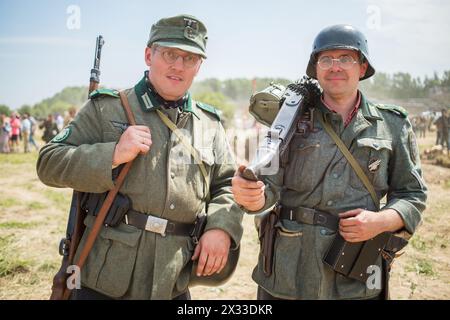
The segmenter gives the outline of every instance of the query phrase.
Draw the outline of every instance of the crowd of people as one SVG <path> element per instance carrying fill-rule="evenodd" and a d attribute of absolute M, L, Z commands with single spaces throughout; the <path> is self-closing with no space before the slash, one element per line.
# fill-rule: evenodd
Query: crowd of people
<path fill-rule="evenodd" d="M 39 145 L 35 139 L 38 129 L 42 130 L 42 140 L 46 143 L 53 139 L 68 123 L 74 119 L 76 112 L 76 108 L 70 108 L 64 117 L 60 114 L 49 114 L 45 120 L 40 121 L 28 113 L 20 114 L 16 112 L 12 112 L 9 117 L 5 114 L 0 114 L 0 124 L 1 128 L 0 135 L 0 153 L 17 153 L 21 151 L 21 144 L 23 147 L 23 152 L 27 153 L 31 152 L 33 147 L 37 152 L 39 149 Z"/>
<path fill-rule="evenodd" d="M 418 138 L 425 138 L 427 132 L 430 132 L 436 130 L 436 138 L 435 145 L 439 145 L 447 149 L 447 153 L 450 153 L 450 143 L 449 139 L 450 135 L 450 117 L 446 108 L 444 108 L 439 112 L 434 111 L 432 112 L 425 112 L 419 115 L 415 116 L 411 118 L 411 122 L 414 130 Z"/>

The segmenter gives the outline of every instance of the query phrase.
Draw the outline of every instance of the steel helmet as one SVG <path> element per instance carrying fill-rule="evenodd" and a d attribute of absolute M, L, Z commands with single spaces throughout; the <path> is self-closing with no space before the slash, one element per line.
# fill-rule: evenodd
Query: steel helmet
<path fill-rule="evenodd" d="M 369 54 L 367 40 L 363 34 L 353 26 L 344 24 L 330 26 L 322 30 L 316 37 L 314 41 L 313 48 L 307 68 L 306 74 L 311 77 L 317 79 L 316 74 L 316 65 L 318 53 L 328 50 L 339 49 L 346 49 L 358 51 L 363 62 L 368 61 L 368 67 L 364 76 L 360 80 L 366 79 L 372 76 L 376 72 L 369 60 Z"/>

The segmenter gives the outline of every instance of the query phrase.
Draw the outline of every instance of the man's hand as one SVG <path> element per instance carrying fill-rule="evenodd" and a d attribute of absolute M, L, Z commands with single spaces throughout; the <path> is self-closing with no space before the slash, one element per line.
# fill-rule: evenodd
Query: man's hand
<path fill-rule="evenodd" d="M 193 260 L 199 259 L 197 270 L 197 276 L 207 276 L 216 273 L 220 273 L 226 264 L 231 243 L 230 236 L 224 231 L 220 229 L 212 229 L 205 232 L 201 237 L 195 249 L 192 259 Z"/>
<path fill-rule="evenodd" d="M 241 165 L 235 174 L 232 180 L 232 191 L 236 203 L 244 207 L 250 211 L 256 211 L 260 209 L 264 206 L 265 202 L 265 197 L 264 193 L 265 187 L 264 183 L 261 181 L 254 181 L 246 180 L 239 175 L 245 170 L 245 166 Z"/>
<path fill-rule="evenodd" d="M 152 144 L 150 130 L 147 126 L 137 125 L 135 126 L 131 126 L 127 128 L 120 138 L 115 148 L 113 156 L 113 160 L 112 165 L 115 166 L 128 162 L 132 160 L 140 153 L 145 154 L 149 151 Z"/>
<path fill-rule="evenodd" d="M 389 231 L 394 232 L 405 226 L 400 216 L 395 210 L 391 209 L 384 210 L 380 212 L 374 212 L 359 208 L 339 214 L 340 219 L 339 228 L 339 232 L 344 239 L 349 242 L 362 242 L 373 238 L 383 232 Z"/>

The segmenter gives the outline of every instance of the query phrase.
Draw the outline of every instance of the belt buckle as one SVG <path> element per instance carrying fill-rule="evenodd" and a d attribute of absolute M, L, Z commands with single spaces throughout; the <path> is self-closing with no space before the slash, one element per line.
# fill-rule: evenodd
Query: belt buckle
<path fill-rule="evenodd" d="M 153 216 L 149 215 L 146 223 L 145 230 L 148 231 L 160 234 L 161 236 L 165 237 L 165 233 L 168 221 L 168 220 Z"/>

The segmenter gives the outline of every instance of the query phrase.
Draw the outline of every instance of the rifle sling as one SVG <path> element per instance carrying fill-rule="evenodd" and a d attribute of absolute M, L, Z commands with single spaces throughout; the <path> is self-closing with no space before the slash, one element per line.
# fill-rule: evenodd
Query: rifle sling
<path fill-rule="evenodd" d="M 109 191 L 105 200 L 94 222 L 94 224 L 88 236 L 85 244 L 76 263 L 80 270 L 82 269 L 99 233 L 103 224 L 107 214 L 117 194 L 123 183 L 125 178 L 131 167 L 133 160 L 127 163 L 126 163 L 115 182 L 114 188 Z M 124 92 L 119 92 L 120 99 L 130 125 L 136 125 L 135 117 L 132 112 L 127 98 Z M 70 294 L 70 290 L 66 290 L 65 295 L 67 299 Z"/>

